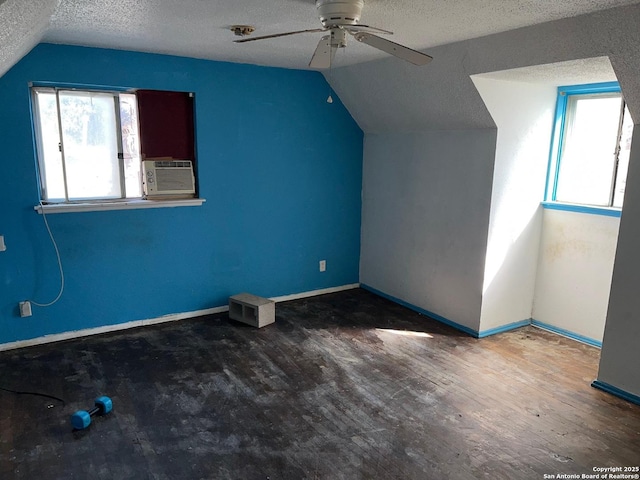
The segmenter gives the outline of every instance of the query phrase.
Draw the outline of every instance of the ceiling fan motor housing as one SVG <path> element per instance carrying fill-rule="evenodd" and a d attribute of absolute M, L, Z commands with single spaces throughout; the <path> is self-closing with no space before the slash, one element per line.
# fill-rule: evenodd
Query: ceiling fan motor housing
<path fill-rule="evenodd" d="M 323 26 L 329 28 L 339 26 L 357 25 L 360 20 L 362 11 L 364 4 L 364 0 L 316 0 L 316 6 L 320 20 Z"/>

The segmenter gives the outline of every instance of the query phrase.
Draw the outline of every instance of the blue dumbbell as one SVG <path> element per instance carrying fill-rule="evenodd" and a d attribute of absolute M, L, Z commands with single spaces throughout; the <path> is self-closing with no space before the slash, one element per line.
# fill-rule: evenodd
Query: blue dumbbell
<path fill-rule="evenodd" d="M 112 402 L 110 398 L 106 396 L 101 396 L 95 400 L 95 407 L 88 411 L 80 410 L 74 413 L 71 417 L 71 424 L 75 429 L 79 430 L 87 428 L 91 423 L 91 417 L 97 414 L 102 415 L 108 414 L 112 409 Z"/>

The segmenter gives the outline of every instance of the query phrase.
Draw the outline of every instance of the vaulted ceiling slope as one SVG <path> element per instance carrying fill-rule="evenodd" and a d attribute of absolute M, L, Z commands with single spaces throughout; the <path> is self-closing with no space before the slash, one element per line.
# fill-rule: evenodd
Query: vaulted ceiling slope
<path fill-rule="evenodd" d="M 306 34 L 243 44 L 232 43 L 235 37 L 229 29 L 231 24 L 253 24 L 256 28 L 255 36 L 320 27 L 313 0 L 207 0 L 41 0 L 0 0 L 0 76 L 40 41 L 169 54 L 200 58 L 292 68 L 306 68 L 321 34 Z M 393 40 L 421 50 L 458 41 L 623 5 L 637 4 L 640 0 L 521 0 L 484 0 L 480 9 L 477 0 L 430 0 L 366 0 L 361 22 L 394 31 Z M 341 50 L 336 60 L 336 66 L 351 65 L 381 58 L 386 54 L 352 40 L 347 48 Z"/>
<path fill-rule="evenodd" d="M 640 40 L 637 27 L 640 23 L 640 5 L 631 5 L 560 20 L 433 48 L 428 51 L 435 59 L 425 67 L 417 67 L 391 58 L 335 69 L 328 76 L 329 81 L 360 126 L 366 133 L 415 132 L 429 130 L 440 130 L 496 128 L 470 77 L 470 75 L 605 56 L 609 57 L 635 122 L 640 123 Z"/>
<path fill-rule="evenodd" d="M 0 77 L 42 40 L 58 2 L 57 0 L 34 0 L 28 1 L 12 0 L 0 1 Z"/>

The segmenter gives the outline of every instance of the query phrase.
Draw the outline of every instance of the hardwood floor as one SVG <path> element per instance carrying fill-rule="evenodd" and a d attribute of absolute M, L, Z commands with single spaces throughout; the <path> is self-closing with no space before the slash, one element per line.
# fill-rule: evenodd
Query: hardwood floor
<path fill-rule="evenodd" d="M 597 372 L 599 350 L 531 327 L 477 340 L 363 290 L 354 290 L 276 305 L 276 323 L 260 330 L 230 321 L 225 314 L 0 353 L 1 388 L 42 392 L 66 399 L 66 406 L 52 399 L 0 392 L 0 478 L 35 479 L 352 479 L 543 479 L 545 474 L 592 474 L 594 467 L 640 465 L 640 408 L 589 386 Z M 94 397 L 104 394 L 113 398 L 113 413 L 95 418 L 88 430 L 71 431 L 69 414 L 91 406 Z"/>

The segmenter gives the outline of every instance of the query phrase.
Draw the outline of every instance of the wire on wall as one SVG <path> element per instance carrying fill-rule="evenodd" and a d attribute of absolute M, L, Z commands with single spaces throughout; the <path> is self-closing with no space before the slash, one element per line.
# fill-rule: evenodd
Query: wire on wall
<path fill-rule="evenodd" d="M 38 303 L 32 300 L 29 300 L 33 305 L 41 307 L 47 307 L 52 305 L 56 303 L 61 297 L 64 291 L 65 281 L 63 268 L 59 251 L 57 244 L 51 230 L 44 210 L 45 210 L 41 200 L 40 202 L 41 210 L 43 219 L 47 230 L 55 250 L 56 255 L 59 268 L 61 281 L 60 285 L 60 289 L 58 294 L 54 300 L 48 303 Z"/>

